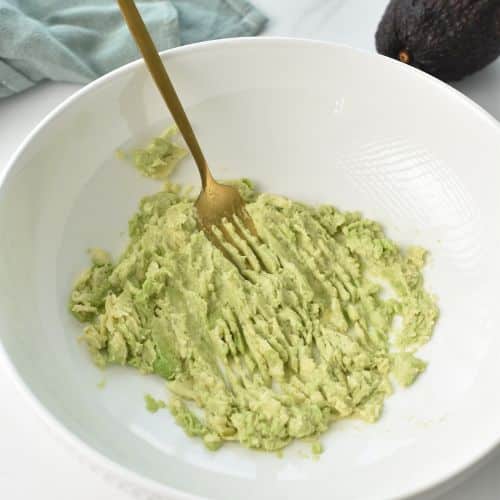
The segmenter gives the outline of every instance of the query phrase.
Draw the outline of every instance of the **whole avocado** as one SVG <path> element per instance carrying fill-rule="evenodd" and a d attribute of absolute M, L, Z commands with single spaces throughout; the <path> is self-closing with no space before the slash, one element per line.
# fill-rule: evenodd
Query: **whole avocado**
<path fill-rule="evenodd" d="M 496 59 L 500 54 L 500 0 L 391 0 L 378 27 L 376 34 L 376 48 L 379 53 L 402 61 L 446 81 L 456 81 L 481 69 Z"/>

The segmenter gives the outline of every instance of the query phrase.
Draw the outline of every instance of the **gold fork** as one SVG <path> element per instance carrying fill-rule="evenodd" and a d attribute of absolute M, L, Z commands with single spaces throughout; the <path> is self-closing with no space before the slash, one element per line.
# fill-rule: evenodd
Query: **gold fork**
<path fill-rule="evenodd" d="M 222 250 L 224 254 L 234 262 L 235 258 L 234 252 L 229 252 L 213 229 L 215 225 L 227 242 L 239 248 L 225 226 L 224 222 L 231 222 L 239 238 L 245 239 L 245 230 L 255 237 L 257 236 L 254 224 L 245 207 L 245 203 L 238 191 L 235 187 L 221 184 L 214 179 L 188 119 L 168 74 L 141 16 L 133 0 L 118 0 L 119 7 L 152 76 L 172 116 L 192 155 L 200 173 L 202 188 L 201 192 L 195 203 L 200 227 L 210 239 Z"/>

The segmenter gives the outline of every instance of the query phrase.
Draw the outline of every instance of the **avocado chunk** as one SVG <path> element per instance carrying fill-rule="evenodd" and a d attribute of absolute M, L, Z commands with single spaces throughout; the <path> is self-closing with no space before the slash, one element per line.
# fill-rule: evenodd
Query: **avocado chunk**
<path fill-rule="evenodd" d="M 495 60 L 500 54 L 500 0 L 456 0 L 452 2 L 445 0 L 391 0 L 378 27 L 376 34 L 376 48 L 379 53 L 401 61 L 424 71 L 444 81 L 457 81 L 481 69 Z"/>

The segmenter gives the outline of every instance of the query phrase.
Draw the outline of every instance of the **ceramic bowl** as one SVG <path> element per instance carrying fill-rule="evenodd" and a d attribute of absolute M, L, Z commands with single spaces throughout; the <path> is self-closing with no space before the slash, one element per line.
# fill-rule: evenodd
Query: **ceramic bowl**
<path fill-rule="evenodd" d="M 500 336 L 498 332 L 498 301 L 500 229 L 500 127 L 489 115 L 460 94 L 427 75 L 385 58 L 322 42 L 265 38 L 225 40 L 183 47 L 162 54 L 217 178 L 251 177 L 260 188 L 312 203 L 329 203 L 348 210 L 358 210 L 384 224 L 390 236 L 402 244 L 420 244 L 432 251 L 426 274 L 428 288 L 438 296 L 442 315 L 432 341 L 420 352 L 430 366 L 414 386 L 389 397 L 381 420 L 373 425 L 352 421 L 337 423 L 322 439 L 325 450 L 318 461 L 309 457 L 309 445 L 297 443 L 285 451 L 283 458 L 228 444 L 215 454 L 184 434 L 166 411 L 150 415 L 144 407 L 143 394 L 166 396 L 163 381 L 122 367 L 99 372 L 78 340 L 81 328 L 68 313 L 68 295 L 75 276 L 87 265 L 86 249 L 97 245 L 117 254 L 126 242 L 127 223 L 142 196 L 161 188 L 157 182 L 145 180 L 115 155 L 115 150 L 142 144 L 172 121 L 141 61 L 120 68 L 84 88 L 51 113 L 24 142 L 1 179 L 0 198 L 0 333 L 2 358 L 45 419 L 89 461 L 137 493 L 175 499 L 207 498 L 216 500 L 285 499 L 378 499 L 403 498 L 442 487 L 491 451 L 500 441 Z M 193 163 L 186 161 L 177 179 L 200 185 Z M 96 387 L 104 376 L 106 387 Z"/>

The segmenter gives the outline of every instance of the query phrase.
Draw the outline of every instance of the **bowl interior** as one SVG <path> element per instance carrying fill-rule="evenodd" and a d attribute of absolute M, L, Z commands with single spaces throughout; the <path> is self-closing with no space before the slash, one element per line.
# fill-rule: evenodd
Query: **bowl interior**
<path fill-rule="evenodd" d="M 18 154 L 0 190 L 0 232 L 2 243 L 0 266 L 0 338 L 7 355 L 24 384 L 58 422 L 88 445 L 118 464 L 160 484 L 193 495 L 226 500 L 258 498 L 297 499 L 312 494 L 317 498 L 389 498 L 412 494 L 456 473 L 486 452 L 500 438 L 499 337 L 496 330 L 497 284 L 500 280 L 500 264 L 496 256 L 500 238 L 500 198 L 494 188 L 499 182 L 500 129 L 488 116 L 458 94 L 426 76 L 385 59 L 322 43 L 264 39 L 223 41 L 170 51 L 164 57 L 217 178 L 251 177 L 260 188 L 312 203 L 331 203 L 342 209 L 358 210 L 384 224 L 390 236 L 403 244 L 421 244 L 433 253 L 427 271 L 428 287 L 438 296 L 442 314 L 433 341 L 420 352 L 430 363 L 428 370 L 409 390 L 398 391 L 388 400 L 382 419 L 372 426 L 353 421 L 336 424 L 322 439 L 325 451 L 318 461 L 311 460 L 308 444 L 295 444 L 280 458 L 228 445 L 215 454 L 205 450 L 199 441 L 186 437 L 167 412 L 147 413 L 143 401 L 143 394 L 166 395 L 160 378 L 139 376 L 134 370 L 115 368 L 100 372 L 91 363 L 83 346 L 76 342 L 82 327 L 67 314 L 68 294 L 75 276 L 87 265 L 86 248 L 98 246 L 117 254 L 126 242 L 127 222 L 142 196 L 160 189 L 162 185 L 142 178 L 114 155 L 116 150 L 141 144 L 171 121 L 142 64 L 132 64 L 91 85 L 45 123 Z M 198 186 L 196 170 L 187 160 L 176 178 Z M 100 390 L 96 386 L 103 377 L 107 385 Z"/>

